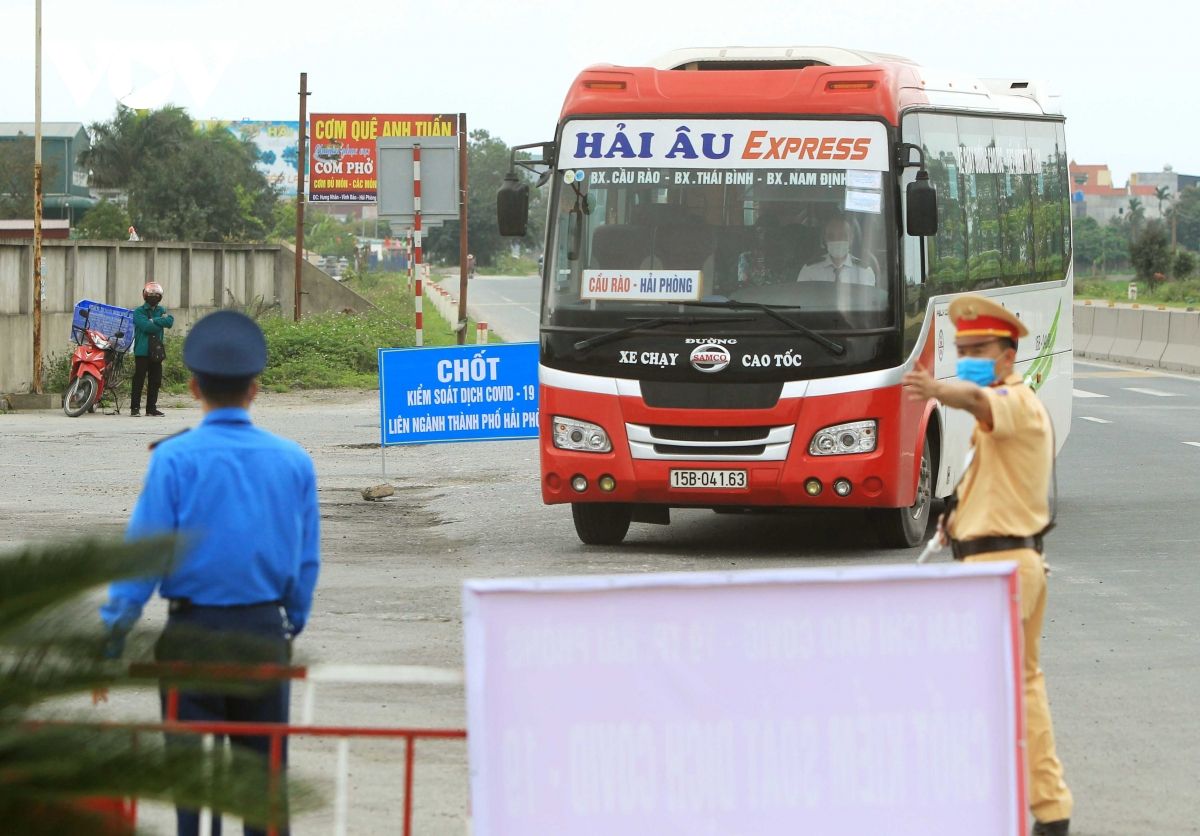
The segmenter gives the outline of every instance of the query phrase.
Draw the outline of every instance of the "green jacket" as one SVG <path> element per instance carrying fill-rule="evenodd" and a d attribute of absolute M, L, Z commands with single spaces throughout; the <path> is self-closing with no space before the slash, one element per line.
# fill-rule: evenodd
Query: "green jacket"
<path fill-rule="evenodd" d="M 133 355 L 138 356 L 148 356 L 149 350 L 149 336 L 154 335 L 161 339 L 164 334 L 164 329 L 171 328 L 174 322 L 174 317 L 166 312 L 165 308 L 160 305 L 152 308 L 146 303 L 134 310 L 133 319 L 136 333 L 134 342 Z"/>

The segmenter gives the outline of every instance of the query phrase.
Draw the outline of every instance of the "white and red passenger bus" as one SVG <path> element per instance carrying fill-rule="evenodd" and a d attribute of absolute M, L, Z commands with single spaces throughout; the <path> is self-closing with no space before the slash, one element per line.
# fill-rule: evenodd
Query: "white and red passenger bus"
<path fill-rule="evenodd" d="M 1040 84 L 1024 79 L 983 80 L 933 73 L 905 59 L 830 48 L 731 48 L 675 51 L 649 67 L 596 66 L 578 76 L 567 96 L 553 142 L 540 144 L 552 187 L 543 282 L 540 367 L 542 492 L 545 503 L 571 503 L 577 532 L 586 544 L 612 544 L 624 539 L 631 521 L 667 523 L 671 508 L 866 508 L 885 544 L 913 547 L 926 533 L 932 499 L 950 493 L 958 478 L 971 427 L 968 416 L 906 399 L 899 386 L 903 372 L 919 365 L 953 377 L 956 359 L 947 308 L 955 293 L 987 293 L 1015 312 L 1031 330 L 1019 346 L 1018 367 L 1051 409 L 1060 446 L 1068 433 L 1071 395 L 1071 224 L 1063 118 Z M 499 200 L 502 232 L 524 233 L 527 188 L 511 177 Z"/>

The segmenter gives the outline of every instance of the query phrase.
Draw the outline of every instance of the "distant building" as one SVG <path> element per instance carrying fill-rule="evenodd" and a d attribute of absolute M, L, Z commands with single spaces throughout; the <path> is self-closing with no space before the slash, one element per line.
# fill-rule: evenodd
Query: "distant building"
<path fill-rule="evenodd" d="M 0 240 L 29 240 L 33 238 L 33 220 L 20 219 L 16 220 L 0 220 Z M 66 239 L 70 237 L 70 223 L 65 220 L 43 220 L 42 229 L 42 239 Z"/>
<path fill-rule="evenodd" d="M 1107 165 L 1076 164 L 1073 160 L 1068 167 L 1071 181 L 1071 198 L 1074 218 L 1089 217 L 1104 225 L 1130 211 L 1132 199 L 1139 199 L 1145 215 L 1147 219 L 1160 217 L 1158 202 L 1155 196 L 1155 185 L 1135 182 L 1132 178 L 1124 187 L 1114 187 L 1110 170 Z"/>
<path fill-rule="evenodd" d="M 90 148 L 90 139 L 81 122 L 43 122 L 42 127 L 43 186 L 43 217 L 67 220 L 73 223 L 88 209 L 98 202 L 89 189 L 89 172 L 78 162 L 82 152 Z M 33 122 L 0 122 L 0 143 L 31 139 L 35 136 L 35 127 Z"/>
<path fill-rule="evenodd" d="M 1183 189 L 1200 185 L 1200 176 L 1181 174 L 1173 170 L 1170 166 L 1166 166 L 1161 172 L 1136 172 L 1130 175 L 1130 185 L 1147 186 L 1152 188 L 1166 187 L 1169 191 L 1169 199 L 1174 199 Z M 1157 205 L 1157 197 L 1155 201 Z"/>

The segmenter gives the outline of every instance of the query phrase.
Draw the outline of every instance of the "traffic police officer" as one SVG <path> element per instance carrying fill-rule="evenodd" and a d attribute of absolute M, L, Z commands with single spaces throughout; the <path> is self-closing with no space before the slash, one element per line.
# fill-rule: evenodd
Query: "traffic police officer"
<path fill-rule="evenodd" d="M 972 439 L 974 453 L 958 488 L 956 505 L 939 527 L 948 534 L 956 558 L 968 561 L 1013 561 L 1018 564 L 1024 655 L 1024 701 L 1026 716 L 1026 748 L 1035 836 L 1067 836 L 1073 801 L 1057 757 L 1043 673 L 1038 662 L 1047 590 L 1041 537 L 1050 527 L 1048 496 L 1055 440 L 1049 413 L 1033 391 L 1014 370 L 1017 341 L 1029 333 L 1019 319 L 996 302 L 979 296 L 957 298 L 948 310 L 956 328 L 959 381 L 938 381 L 922 369 L 905 374 L 904 385 L 914 399 L 935 398 L 947 407 L 967 410 L 977 419 Z"/>
<path fill-rule="evenodd" d="M 210 648 L 230 647 L 230 636 L 253 637 L 255 661 L 288 664 L 290 640 L 306 627 L 319 568 L 319 516 L 315 471 L 312 461 L 299 445 L 253 426 L 248 409 L 258 390 L 257 379 L 268 356 L 264 336 L 255 321 L 235 311 L 218 311 L 196 322 L 183 347 L 184 364 L 192 371 L 191 392 L 202 404 L 204 416 L 199 427 L 164 440 L 154 448 L 142 491 L 127 528 L 129 538 L 175 532 L 183 535 L 185 552 L 167 576 L 113 583 L 100 616 L 118 641 L 131 628 L 156 588 L 169 602 L 169 617 L 155 654 L 161 661 L 196 660 L 197 635 L 208 635 Z M 177 717 L 183 721 L 288 722 L 290 689 L 284 681 L 245 697 L 186 691 L 180 694 Z M 199 816 L 195 810 L 177 809 L 178 834 L 198 834 Z M 269 739 L 241 737 L 232 742 L 266 755 Z M 247 835 L 263 832 L 246 827 Z"/>

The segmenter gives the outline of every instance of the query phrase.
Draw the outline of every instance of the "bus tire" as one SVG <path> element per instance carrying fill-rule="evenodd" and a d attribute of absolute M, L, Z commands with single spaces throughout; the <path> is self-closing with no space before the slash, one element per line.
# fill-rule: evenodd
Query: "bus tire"
<path fill-rule="evenodd" d="M 572 503 L 573 520 L 578 537 L 584 544 L 606 546 L 619 544 L 625 538 L 632 520 L 632 509 L 628 504 L 610 503 Z"/>
<path fill-rule="evenodd" d="M 932 505 L 933 485 L 933 467 L 929 441 L 927 438 L 922 451 L 915 501 L 912 506 L 898 509 L 879 509 L 874 512 L 876 529 L 883 545 L 892 548 L 911 548 L 920 544 L 925 537 Z"/>

